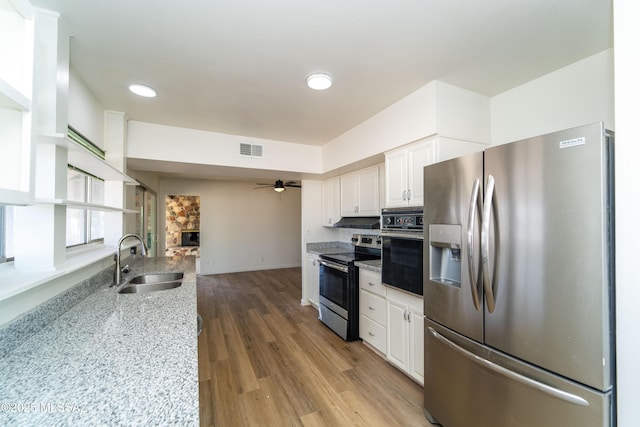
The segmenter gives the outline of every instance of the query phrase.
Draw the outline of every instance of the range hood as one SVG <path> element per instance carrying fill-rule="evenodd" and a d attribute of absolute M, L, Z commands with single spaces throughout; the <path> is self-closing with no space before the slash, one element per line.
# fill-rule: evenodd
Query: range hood
<path fill-rule="evenodd" d="M 380 217 L 342 217 L 340 221 L 334 224 L 334 227 L 339 228 L 346 228 L 369 229 L 380 229 Z"/>

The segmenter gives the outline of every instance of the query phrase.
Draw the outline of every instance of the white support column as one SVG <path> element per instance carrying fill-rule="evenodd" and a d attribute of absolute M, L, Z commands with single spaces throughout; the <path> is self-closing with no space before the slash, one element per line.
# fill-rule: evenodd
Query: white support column
<path fill-rule="evenodd" d="M 17 230 L 21 230 L 21 234 L 15 237 L 15 266 L 17 270 L 30 271 L 51 271 L 66 260 L 66 206 L 45 204 L 17 208 L 15 221 Z M 36 199 L 62 199 L 66 198 L 67 149 L 51 144 L 39 144 L 37 148 L 36 165 Z"/>
<path fill-rule="evenodd" d="M 39 134 L 66 134 L 68 123 L 69 62 L 69 35 L 59 21 L 60 17 L 58 13 L 37 8 L 35 15 L 35 40 L 36 52 L 34 60 L 34 86 L 35 90 L 34 97 L 36 104 L 36 129 Z"/>
<path fill-rule="evenodd" d="M 34 53 L 33 104 L 34 136 L 33 136 L 35 160 L 34 177 L 35 186 L 34 193 L 36 200 L 67 199 L 67 170 L 68 156 L 67 149 L 47 141 L 40 141 L 41 135 L 53 136 L 66 134 L 67 125 L 69 70 L 69 36 L 59 23 L 59 14 L 39 9 L 34 12 Z M 53 271 L 66 260 L 66 206 L 50 204 L 34 204 L 36 205 L 17 208 L 15 222 L 20 234 L 15 236 L 15 269 L 25 271 Z"/>

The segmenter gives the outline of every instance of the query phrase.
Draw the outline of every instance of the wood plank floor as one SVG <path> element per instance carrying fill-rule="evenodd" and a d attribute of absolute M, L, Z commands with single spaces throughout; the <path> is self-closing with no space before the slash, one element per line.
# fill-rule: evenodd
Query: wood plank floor
<path fill-rule="evenodd" d="M 309 306 L 301 306 L 301 268 L 293 268 L 206 276 L 198 276 L 198 311 L 204 319 L 204 328 L 199 340 L 200 421 L 203 426 L 430 426 L 422 411 L 422 388 L 358 341 L 347 343 L 333 333 L 317 319 L 317 311 Z"/>

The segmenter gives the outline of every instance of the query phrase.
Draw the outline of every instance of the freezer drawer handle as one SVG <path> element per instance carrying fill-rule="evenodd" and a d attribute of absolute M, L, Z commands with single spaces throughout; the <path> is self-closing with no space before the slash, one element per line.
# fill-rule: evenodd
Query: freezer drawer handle
<path fill-rule="evenodd" d="M 490 277 L 489 260 L 489 230 L 491 210 L 495 184 L 494 176 L 489 175 L 487 181 L 487 186 L 482 216 L 481 237 L 481 257 L 483 276 L 483 282 L 488 311 L 493 314 L 495 307 L 494 293 L 492 286 L 492 282 Z"/>
<path fill-rule="evenodd" d="M 505 368 L 499 365 L 474 354 L 449 340 L 440 334 L 431 327 L 428 327 L 429 333 L 441 342 L 453 350 L 462 354 L 474 362 L 490 370 L 507 377 L 519 383 L 536 389 L 550 395 L 576 405 L 585 406 L 589 406 L 589 402 L 583 398 L 534 380 Z"/>
<path fill-rule="evenodd" d="M 469 276 L 474 306 L 478 312 L 480 309 L 480 302 L 479 293 L 477 287 L 477 283 L 476 268 L 474 264 L 474 235 L 475 221 L 477 213 L 477 207 L 480 181 L 477 177 L 473 182 L 472 193 L 469 208 L 467 235 L 467 247 Z"/>

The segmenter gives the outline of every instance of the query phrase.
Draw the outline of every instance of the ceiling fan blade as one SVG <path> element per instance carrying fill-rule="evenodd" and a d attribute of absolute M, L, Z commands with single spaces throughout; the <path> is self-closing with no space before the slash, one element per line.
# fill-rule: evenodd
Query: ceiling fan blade
<path fill-rule="evenodd" d="M 275 188 L 277 192 L 278 190 L 279 188 L 281 192 L 284 188 L 285 187 L 301 188 L 301 185 L 297 183 L 299 182 L 297 181 L 288 181 L 284 182 L 281 180 L 277 180 L 276 179 L 275 184 L 257 183 L 255 184 L 261 187 L 256 187 L 253 189 L 270 188 Z"/>

